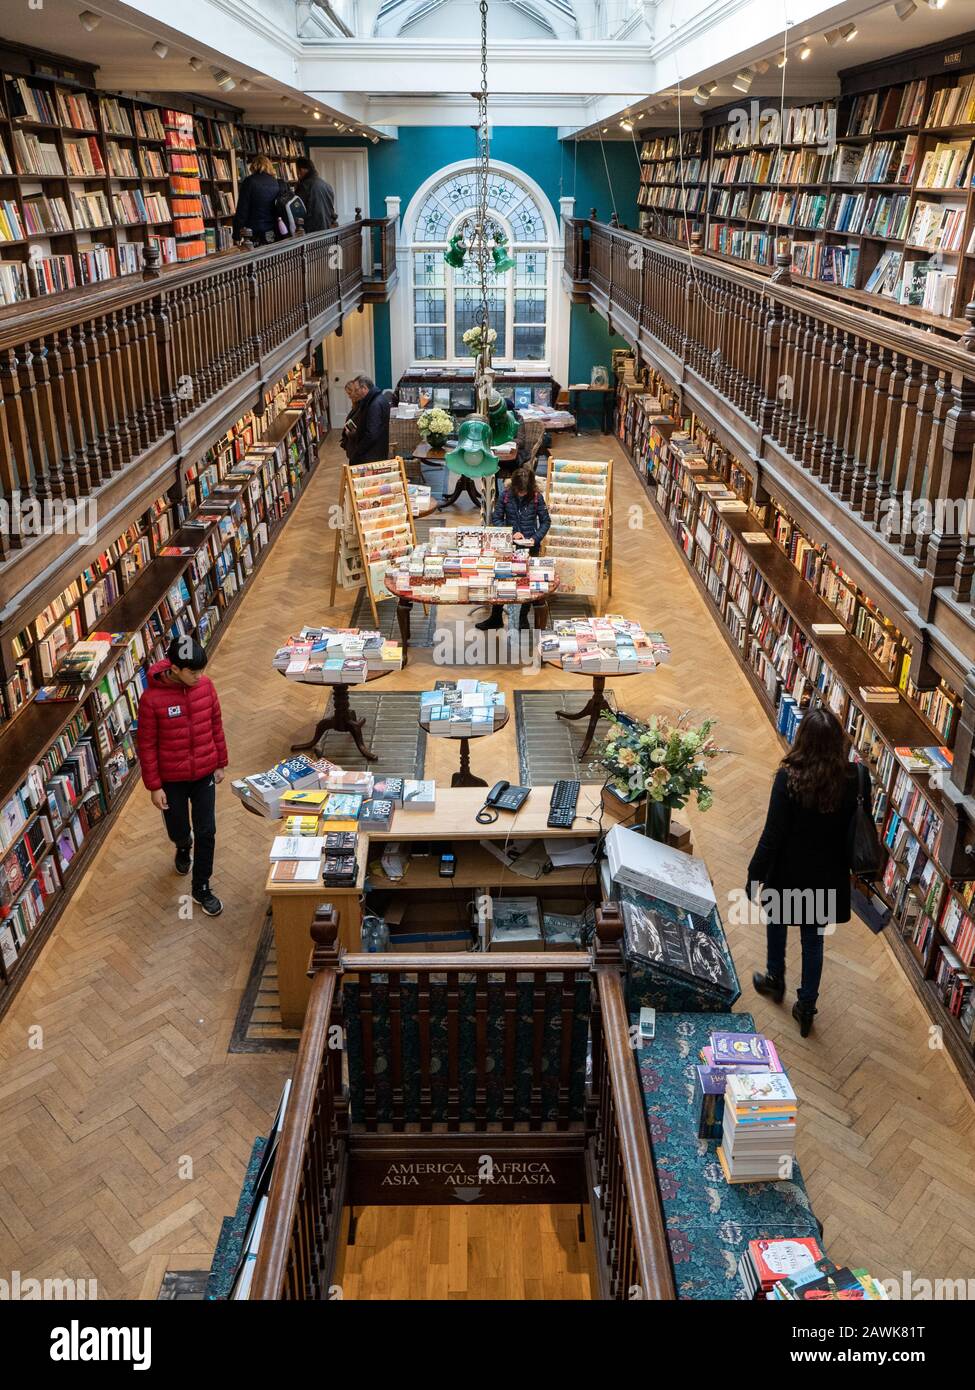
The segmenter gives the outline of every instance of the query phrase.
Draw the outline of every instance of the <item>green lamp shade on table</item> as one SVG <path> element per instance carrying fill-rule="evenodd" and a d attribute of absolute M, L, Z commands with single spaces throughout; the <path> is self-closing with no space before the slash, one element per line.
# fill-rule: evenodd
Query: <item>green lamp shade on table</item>
<path fill-rule="evenodd" d="M 459 430 L 457 447 L 446 455 L 444 462 L 447 469 L 464 477 L 475 478 L 493 475 L 498 471 L 499 461 L 492 451 L 492 428 L 483 418 L 471 417 L 462 423 Z"/>

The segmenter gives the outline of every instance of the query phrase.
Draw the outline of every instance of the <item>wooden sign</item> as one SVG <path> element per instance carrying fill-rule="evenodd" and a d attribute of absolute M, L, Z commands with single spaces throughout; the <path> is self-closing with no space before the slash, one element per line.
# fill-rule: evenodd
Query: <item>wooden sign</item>
<path fill-rule="evenodd" d="M 444 1135 L 436 1149 L 419 1151 L 408 1142 L 400 1148 L 389 1143 L 376 1153 L 357 1147 L 354 1137 L 351 1144 L 349 1200 L 353 1206 L 392 1204 L 418 1205 L 531 1204 L 572 1204 L 587 1201 L 581 1140 L 575 1151 L 561 1147 L 547 1148 L 541 1135 L 505 1136 L 493 1133 L 479 1136 L 479 1145 L 459 1147 L 455 1136 Z M 530 1141 L 527 1148 L 508 1147 L 512 1138 Z"/>

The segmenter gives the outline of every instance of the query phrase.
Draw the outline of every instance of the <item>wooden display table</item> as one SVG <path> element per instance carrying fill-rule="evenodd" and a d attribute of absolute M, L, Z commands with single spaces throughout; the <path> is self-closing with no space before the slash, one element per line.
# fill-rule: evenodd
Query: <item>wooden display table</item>
<path fill-rule="evenodd" d="M 325 733 L 331 730 L 340 733 L 347 732 L 366 761 L 376 761 L 379 757 L 365 747 L 362 737 L 362 729 L 365 721 L 357 717 L 350 704 L 349 695 L 350 683 L 329 683 L 295 680 L 294 684 L 314 685 L 318 688 L 329 691 L 333 701 L 333 712 L 332 716 L 324 715 L 318 723 L 312 736 L 308 741 L 291 745 L 291 752 L 302 752 L 315 748 Z M 367 672 L 365 681 L 355 682 L 356 686 L 366 684 L 390 674 L 386 670 Z M 282 675 L 287 679 L 285 671 L 280 671 Z"/>
<path fill-rule="evenodd" d="M 580 788 L 575 826 L 571 831 L 547 828 L 552 786 L 535 787 L 518 814 L 501 813 L 498 821 L 490 826 L 479 825 L 474 817 L 485 801 L 483 788 L 437 788 L 436 808 L 428 812 L 397 810 L 388 831 L 359 834 L 359 877 L 355 887 L 337 888 L 316 884 L 274 884 L 269 865 L 265 888 L 271 902 L 282 1025 L 301 1028 L 312 983 L 307 976 L 312 945 L 310 930 L 316 907 L 332 903 L 339 915 L 339 942 L 352 952 L 361 951 L 361 899 L 369 861 L 379 858 L 384 842 L 437 842 L 451 847 L 458 858 L 453 879 L 440 878 L 438 856 L 412 859 L 402 880 L 390 881 L 379 871 L 370 876 L 371 889 L 401 896 L 408 912 L 412 907 L 422 924 L 457 928 L 456 907 L 459 889 L 468 900 L 473 890 L 519 896 L 535 896 L 553 904 L 553 910 L 580 911 L 586 893 L 595 902 L 599 897 L 598 878 L 590 865 L 556 869 L 536 880 L 520 877 L 477 842 L 487 840 L 502 847 L 506 841 L 551 838 L 595 840 L 599 835 L 600 789 L 596 784 Z M 462 949 L 455 941 L 449 948 Z"/>
<path fill-rule="evenodd" d="M 556 718 L 573 722 L 588 717 L 589 721 L 583 744 L 578 754 L 579 761 L 585 758 L 591 745 L 599 719 L 604 711 L 613 711 L 605 696 L 605 687 L 610 675 L 586 672 L 572 671 L 564 674 L 587 676 L 591 675 L 593 686 L 593 693 L 588 703 L 578 713 L 570 713 L 563 711 L 556 711 Z M 640 672 L 612 673 L 612 679 L 624 679 L 637 675 L 650 675 L 652 671 L 638 671 Z M 561 659 L 555 658 L 547 658 L 545 664 L 564 670 Z"/>
<path fill-rule="evenodd" d="M 456 600 L 458 599 L 441 600 L 434 596 L 426 595 L 418 599 L 406 596 L 396 585 L 392 576 L 387 574 L 385 582 L 387 590 L 397 598 L 397 619 L 403 652 L 403 666 L 407 666 L 412 610 L 415 601 L 424 606 L 439 606 L 480 607 L 487 603 L 499 603 L 505 606 L 521 602 L 516 599 Z M 535 611 L 535 628 L 540 630 L 548 625 L 550 597 L 558 590 L 559 583 L 557 575 L 544 592 L 529 600 Z"/>
<path fill-rule="evenodd" d="M 470 761 L 470 742 L 479 742 L 491 736 L 487 734 L 475 736 L 443 734 L 435 737 L 460 742 L 460 768 L 451 778 L 451 788 L 466 787 L 487 787 L 490 783 L 471 774 Z M 496 716 L 492 733 L 496 733 L 506 727 L 509 721 L 509 710 L 505 707 L 499 710 Z M 430 731 L 430 721 L 418 716 L 419 726 L 429 735 Z"/>

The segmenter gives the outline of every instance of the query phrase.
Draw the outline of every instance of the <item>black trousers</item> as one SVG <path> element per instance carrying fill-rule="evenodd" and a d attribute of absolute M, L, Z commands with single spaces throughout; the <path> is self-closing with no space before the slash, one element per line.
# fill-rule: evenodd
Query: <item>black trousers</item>
<path fill-rule="evenodd" d="M 215 815 L 215 780 L 213 774 L 197 780 L 164 783 L 163 788 L 167 796 L 168 808 L 163 814 L 169 839 L 180 849 L 194 848 L 192 870 L 192 891 L 196 893 L 208 886 L 213 867 L 216 828 Z"/>

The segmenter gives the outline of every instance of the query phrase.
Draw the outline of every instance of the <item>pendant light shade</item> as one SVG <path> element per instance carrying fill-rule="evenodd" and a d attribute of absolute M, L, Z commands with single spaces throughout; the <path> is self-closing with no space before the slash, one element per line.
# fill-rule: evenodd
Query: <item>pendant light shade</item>
<path fill-rule="evenodd" d="M 444 261 L 455 269 L 463 268 L 467 251 L 462 235 L 458 233 L 451 237 L 448 250 L 444 254 Z"/>
<path fill-rule="evenodd" d="M 485 477 L 497 473 L 499 466 L 498 458 L 492 451 L 492 427 L 482 416 L 472 415 L 462 423 L 459 430 L 457 447 L 445 456 L 445 466 L 450 471 L 469 478 Z"/>

